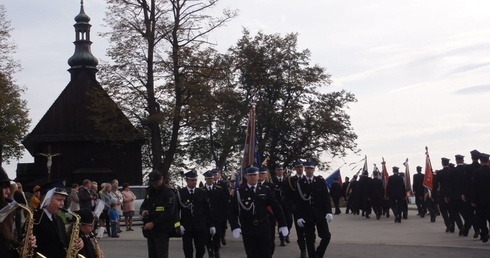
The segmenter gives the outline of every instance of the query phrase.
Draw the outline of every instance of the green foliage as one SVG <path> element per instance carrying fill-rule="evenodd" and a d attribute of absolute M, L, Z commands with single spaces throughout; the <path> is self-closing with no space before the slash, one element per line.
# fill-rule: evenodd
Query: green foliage
<path fill-rule="evenodd" d="M 30 121 L 28 117 L 28 110 L 26 106 L 26 101 L 21 99 L 21 95 L 25 90 L 17 85 L 13 78 L 13 74 L 20 69 L 20 64 L 11 57 L 16 49 L 16 45 L 10 41 L 10 33 L 12 29 L 9 22 L 6 17 L 6 11 L 3 5 L 0 5 L 0 165 L 3 161 L 9 163 L 9 159 L 22 157 L 23 151 L 23 147 L 21 141 L 25 136 L 29 127 Z"/>

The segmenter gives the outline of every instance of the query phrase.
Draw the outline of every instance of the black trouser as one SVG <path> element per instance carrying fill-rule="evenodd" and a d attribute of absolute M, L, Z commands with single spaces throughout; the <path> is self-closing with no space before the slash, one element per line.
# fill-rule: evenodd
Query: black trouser
<path fill-rule="evenodd" d="M 391 208 L 396 219 L 401 217 L 402 206 L 402 202 L 404 201 L 404 198 L 402 197 L 395 198 L 391 197 L 390 196 L 390 200 L 389 198 Z"/>
<path fill-rule="evenodd" d="M 294 220 L 295 220 L 294 223 L 296 231 L 297 239 L 297 243 L 301 251 L 306 250 L 306 239 L 305 235 L 304 228 L 298 226 L 297 223 L 298 218 L 295 217 Z"/>
<path fill-rule="evenodd" d="M 341 212 L 340 207 L 339 209 L 339 205 L 340 197 L 336 197 L 332 198 L 335 208 L 335 214 L 340 214 Z"/>
<path fill-rule="evenodd" d="M 421 217 L 424 217 L 426 213 L 426 208 L 425 203 L 423 199 L 424 199 L 424 196 L 422 192 L 422 194 L 418 194 L 418 192 L 415 196 L 415 202 L 417 207 L 418 213 Z"/>
<path fill-rule="evenodd" d="M 270 241 L 271 257 L 274 253 L 275 249 L 275 240 L 276 224 L 276 220 L 273 214 L 271 213 L 269 213 L 268 218 L 269 216 L 270 232 Z"/>
<path fill-rule="evenodd" d="M 164 233 L 163 234 L 159 232 L 159 234 L 155 236 L 148 237 L 147 239 L 148 253 L 148 257 L 151 258 L 168 258 L 169 242 L 169 235 Z"/>
<path fill-rule="evenodd" d="M 444 201 L 444 199 L 439 199 L 439 207 L 441 215 L 447 228 L 451 228 L 454 227 L 454 221 L 451 220 L 449 214 L 449 204 Z"/>
<path fill-rule="evenodd" d="M 452 224 L 456 223 L 456 226 L 457 224 L 459 230 L 463 230 L 463 225 L 460 214 L 461 209 L 462 205 L 462 200 L 458 199 L 454 199 L 449 202 L 449 213 Z"/>
<path fill-rule="evenodd" d="M 220 232 L 222 232 L 220 227 L 218 226 L 216 226 L 216 232 L 214 235 L 208 234 L 207 236 L 206 243 L 206 247 L 208 251 L 208 254 L 214 254 L 219 253 L 219 252 L 221 245 L 220 240 L 221 242 L 221 236 Z"/>
<path fill-rule="evenodd" d="M 379 198 L 375 198 L 371 199 L 371 204 L 373 211 L 374 212 L 376 216 L 381 216 L 383 211 L 382 210 L 382 204 L 383 200 Z"/>
<path fill-rule="evenodd" d="M 304 227 L 306 238 L 306 244 L 308 253 L 308 257 L 313 258 L 323 258 L 324 255 L 329 243 L 331 238 L 331 234 L 329 230 L 328 224 L 325 218 L 316 218 L 315 221 L 306 221 Z M 320 240 L 318 247 L 315 247 L 316 237 L 315 232 L 315 228 L 318 233 Z"/>
<path fill-rule="evenodd" d="M 185 258 L 193 258 L 194 247 L 195 247 L 196 253 L 196 258 L 200 258 L 204 257 L 205 251 L 205 244 L 206 240 L 205 239 L 208 234 L 206 233 L 208 232 L 194 231 L 187 231 L 187 229 L 182 237 L 183 247 Z"/>
<path fill-rule="evenodd" d="M 286 220 L 286 224 L 289 232 L 291 232 L 291 231 L 293 220 L 292 214 L 290 210 L 287 205 L 282 202 L 281 201 L 281 206 L 283 210 L 284 215 Z M 283 235 L 279 233 L 279 237 L 281 241 L 285 241 L 285 236 L 281 236 Z"/>
<path fill-rule="evenodd" d="M 432 198 L 428 197 L 425 202 L 425 205 L 429 212 L 431 217 L 434 221 L 437 215 L 437 209 L 436 204 Z"/>
<path fill-rule="evenodd" d="M 242 223 L 242 234 L 243 242 L 247 258 L 272 258 L 272 253 L 270 249 L 270 227 L 269 222 L 267 219 L 255 226 L 251 225 L 246 225 L 245 227 Z"/>
<path fill-rule="evenodd" d="M 483 205 L 477 204 L 476 210 L 476 214 L 478 225 L 479 230 L 480 228 L 480 236 L 483 237 L 489 234 L 489 230 L 486 222 L 490 220 L 490 205 Z"/>
<path fill-rule="evenodd" d="M 369 198 L 364 196 L 363 195 L 361 202 L 361 207 L 364 214 L 364 215 L 369 216 L 371 213 L 371 203 Z"/>

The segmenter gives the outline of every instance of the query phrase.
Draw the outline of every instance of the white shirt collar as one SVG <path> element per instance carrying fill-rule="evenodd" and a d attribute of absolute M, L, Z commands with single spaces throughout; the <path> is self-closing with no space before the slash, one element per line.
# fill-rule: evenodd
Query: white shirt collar
<path fill-rule="evenodd" d="M 44 212 L 51 221 L 53 221 L 54 217 L 53 219 L 53 214 L 50 213 L 47 209 L 43 209 L 44 211 Z"/>

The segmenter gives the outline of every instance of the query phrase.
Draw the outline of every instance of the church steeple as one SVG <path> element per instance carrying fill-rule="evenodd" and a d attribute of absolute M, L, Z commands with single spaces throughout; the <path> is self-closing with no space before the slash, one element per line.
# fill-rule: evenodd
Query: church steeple
<path fill-rule="evenodd" d="M 69 70 L 73 77 L 75 71 L 82 69 L 88 69 L 94 72 L 94 76 L 97 71 L 98 60 L 91 52 L 90 30 L 91 26 L 89 23 L 90 17 L 86 15 L 84 11 L 83 0 L 81 0 L 81 4 L 80 13 L 73 19 L 77 22 L 74 24 L 75 32 L 76 32 L 75 49 L 73 56 L 68 59 L 68 63 L 71 67 Z"/>

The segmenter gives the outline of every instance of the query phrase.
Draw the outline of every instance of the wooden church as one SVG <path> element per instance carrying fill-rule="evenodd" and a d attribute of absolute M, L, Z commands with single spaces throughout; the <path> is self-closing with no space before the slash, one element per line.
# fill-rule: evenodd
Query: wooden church
<path fill-rule="evenodd" d="M 81 184 L 84 179 L 94 180 L 100 183 L 118 179 L 121 184 L 126 182 L 135 185 L 142 183 L 142 163 L 141 148 L 144 141 L 143 135 L 137 131 L 128 119 L 100 85 L 96 78 L 98 59 L 91 53 L 90 28 L 90 17 L 85 14 L 82 0 L 80 12 L 75 18 L 75 51 L 68 61 L 71 80 L 36 126 L 26 137 L 23 141 L 24 146 L 34 158 L 34 163 L 20 163 L 17 167 L 17 180 L 24 184 L 26 190 L 38 184 L 42 184 L 52 181 L 60 181 L 69 186 L 73 183 Z"/>

